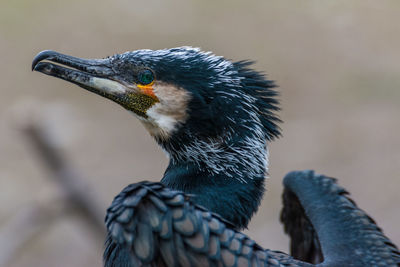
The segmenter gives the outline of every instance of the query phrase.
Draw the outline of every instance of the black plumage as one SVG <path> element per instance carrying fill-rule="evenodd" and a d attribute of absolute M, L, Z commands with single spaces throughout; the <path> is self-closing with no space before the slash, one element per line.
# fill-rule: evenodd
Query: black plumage
<path fill-rule="evenodd" d="M 359 209 L 346 190 L 338 185 L 336 179 L 316 174 L 312 171 L 291 172 L 284 178 L 283 209 L 280 217 L 285 229 L 291 239 L 291 254 L 296 258 L 309 262 L 318 263 L 322 262 L 326 266 L 400 266 L 400 254 L 397 248 L 383 233 L 372 218 L 366 214 L 363 210 Z"/>
<path fill-rule="evenodd" d="M 32 66 L 35 70 L 70 81 L 88 90 L 118 103 L 135 114 L 147 127 L 151 127 L 152 134 L 157 142 L 169 156 L 170 163 L 161 181 L 168 187 L 195 195 L 197 203 L 219 214 L 240 229 L 246 227 L 250 219 L 259 206 L 264 190 L 264 182 L 268 167 L 267 154 L 267 143 L 280 135 L 280 130 L 277 124 L 281 122 L 275 112 L 279 109 L 275 84 L 260 73 L 249 68 L 252 62 L 244 61 L 232 63 L 224 58 L 190 47 L 156 50 L 141 50 L 119 54 L 105 59 L 89 60 L 76 58 L 51 51 L 42 51 L 35 59 Z M 151 70 L 154 74 L 153 90 L 157 98 L 155 99 L 134 87 L 140 86 L 139 78 L 143 70 Z M 173 125 L 164 125 L 160 117 L 175 121 Z M 171 101 L 166 94 L 174 94 L 178 100 Z M 154 114 L 154 108 L 160 108 L 159 114 Z M 154 133 L 154 128 L 159 128 L 160 133 Z M 179 119 L 173 118 L 179 113 Z M 187 95 L 187 99 L 180 96 Z M 51 62 L 63 64 L 57 65 Z"/>
<path fill-rule="evenodd" d="M 104 255 L 106 266 L 139 266 L 149 264 L 156 266 L 216 266 L 220 265 L 225 266 L 309 266 L 309 265 L 295 260 L 286 254 L 263 249 L 252 240 L 243 234 L 235 230 L 233 225 L 218 215 L 194 203 L 190 197 L 181 192 L 172 190 L 160 183 L 143 182 L 126 187 L 115 199 L 107 213 L 106 222 L 109 234 Z"/>
<path fill-rule="evenodd" d="M 160 183 L 142 182 L 128 186 L 116 197 L 107 212 L 106 222 L 109 233 L 104 256 L 106 266 L 139 266 L 147 264 L 155 266 L 315 266 L 306 262 L 319 264 L 323 266 L 398 266 L 400 262 L 400 254 L 395 245 L 385 236 L 375 222 L 350 199 L 347 192 L 336 183 L 336 179 L 316 174 L 312 171 L 304 171 L 289 173 L 284 180 L 285 191 L 283 197 L 282 221 L 291 238 L 291 256 L 281 252 L 262 249 L 256 242 L 236 230 L 234 226 L 218 215 L 194 203 L 190 196 L 178 191 L 171 190 Z"/>
<path fill-rule="evenodd" d="M 97 94 L 110 99 L 135 114 L 169 157 L 170 163 L 160 183 L 145 182 L 129 186 L 117 196 L 108 210 L 106 220 L 108 235 L 104 257 L 105 266 L 311 266 L 283 253 L 263 249 L 250 239 L 237 231 L 247 226 L 252 216 L 257 210 L 264 192 L 264 181 L 268 168 L 268 142 L 279 136 L 278 101 L 274 83 L 266 79 L 264 75 L 250 68 L 251 62 L 233 62 L 189 46 L 155 51 L 141 50 L 120 54 L 104 59 L 91 60 L 76 58 L 51 51 L 45 51 L 38 54 L 31 65 L 34 70 L 69 81 Z M 396 266 L 400 262 L 397 248 L 386 238 L 372 220 L 347 197 L 345 191 L 329 178 L 305 171 L 291 173 L 285 180 L 284 209 L 281 216 L 286 230 L 292 238 L 292 253 L 296 258 L 315 263 L 323 260 L 321 266 L 358 266 L 375 265 Z"/>

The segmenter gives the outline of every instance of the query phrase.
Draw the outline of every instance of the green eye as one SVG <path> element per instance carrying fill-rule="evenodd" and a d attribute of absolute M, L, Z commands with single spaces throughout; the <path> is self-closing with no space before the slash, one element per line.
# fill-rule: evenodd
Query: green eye
<path fill-rule="evenodd" d="M 139 83 L 143 85 L 147 85 L 153 82 L 154 78 L 153 72 L 150 70 L 147 69 L 145 70 L 140 71 L 138 77 Z"/>

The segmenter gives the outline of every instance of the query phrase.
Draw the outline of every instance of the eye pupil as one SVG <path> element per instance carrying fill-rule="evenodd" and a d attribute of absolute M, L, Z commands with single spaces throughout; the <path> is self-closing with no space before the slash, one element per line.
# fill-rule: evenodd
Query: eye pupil
<path fill-rule="evenodd" d="M 144 85 L 150 84 L 154 79 L 154 75 L 153 75 L 152 71 L 148 70 L 144 70 L 140 72 L 138 78 L 140 83 Z"/>

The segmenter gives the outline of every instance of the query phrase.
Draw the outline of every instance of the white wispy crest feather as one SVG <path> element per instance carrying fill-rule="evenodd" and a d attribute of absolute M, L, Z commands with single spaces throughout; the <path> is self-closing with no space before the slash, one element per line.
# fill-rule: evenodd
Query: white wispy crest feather
<path fill-rule="evenodd" d="M 234 129 L 229 128 L 224 135 L 216 138 L 208 138 L 204 140 L 193 137 L 192 141 L 188 144 L 183 144 L 178 153 L 169 152 L 168 154 L 174 163 L 185 161 L 193 162 L 198 164 L 199 168 L 206 168 L 210 173 L 217 174 L 223 172 L 224 175 L 244 182 L 248 179 L 255 177 L 265 176 L 268 171 L 268 144 L 263 130 L 263 126 L 257 114 L 257 109 L 253 104 L 256 99 L 252 96 L 242 94 L 236 95 L 231 94 L 230 97 L 241 97 L 242 103 L 249 107 L 246 112 L 248 113 L 250 119 L 242 122 L 250 122 L 252 126 L 240 125 L 248 130 L 242 140 L 228 147 L 229 142 L 235 134 Z M 228 120 L 235 121 L 233 117 L 227 117 Z M 227 92 L 221 92 L 227 94 Z"/>

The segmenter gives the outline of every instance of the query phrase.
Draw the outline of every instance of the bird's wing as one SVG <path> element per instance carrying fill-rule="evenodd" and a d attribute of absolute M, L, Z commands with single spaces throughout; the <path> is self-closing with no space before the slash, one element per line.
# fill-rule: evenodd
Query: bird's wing
<path fill-rule="evenodd" d="M 108 238 L 104 255 L 105 266 L 219 266 L 311 266 L 302 263 L 283 253 L 263 249 L 245 235 L 234 230 L 232 226 L 220 217 L 192 203 L 189 197 L 181 192 L 170 190 L 159 183 L 144 182 L 133 184 L 124 189 L 114 200 L 107 212 L 106 222 L 108 231 Z"/>
<path fill-rule="evenodd" d="M 284 207 L 281 214 L 281 219 L 284 224 L 285 230 L 291 238 L 291 253 L 294 258 L 309 262 L 316 263 L 323 261 L 322 266 L 400 266 L 400 254 L 398 249 L 382 232 L 375 222 L 350 199 L 346 190 L 338 185 L 335 179 L 316 174 L 312 171 L 296 171 L 288 174 L 284 179 L 285 190 L 283 196 Z"/>

